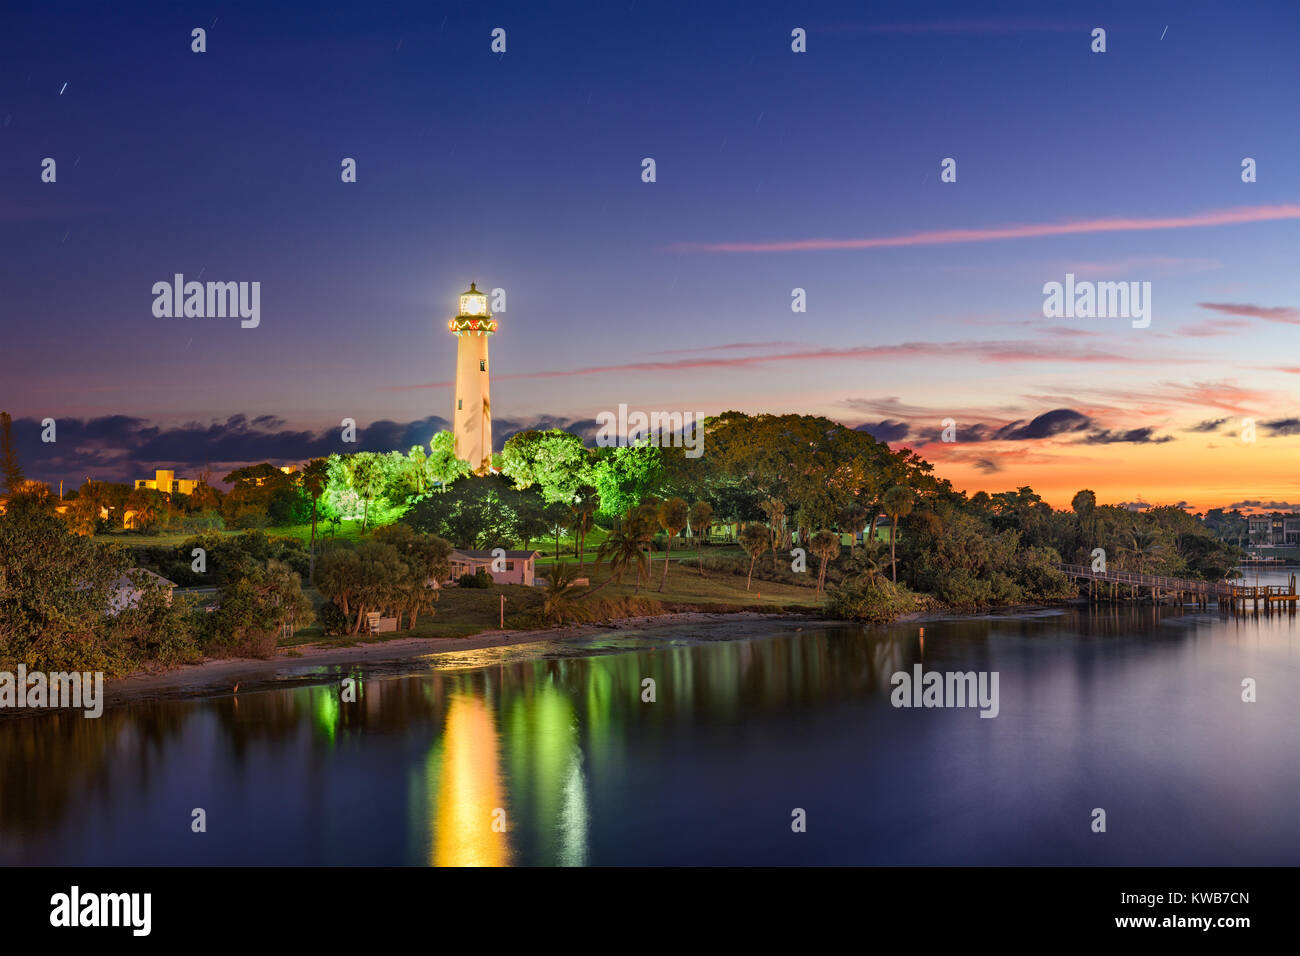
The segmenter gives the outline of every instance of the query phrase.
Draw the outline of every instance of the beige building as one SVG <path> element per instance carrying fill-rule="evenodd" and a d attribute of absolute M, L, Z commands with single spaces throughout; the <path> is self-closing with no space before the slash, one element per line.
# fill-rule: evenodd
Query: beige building
<path fill-rule="evenodd" d="M 192 494 L 200 481 L 189 479 L 176 479 L 174 471 L 170 470 L 156 470 L 155 479 L 138 479 L 133 486 L 137 489 L 152 489 L 167 493 Z"/>

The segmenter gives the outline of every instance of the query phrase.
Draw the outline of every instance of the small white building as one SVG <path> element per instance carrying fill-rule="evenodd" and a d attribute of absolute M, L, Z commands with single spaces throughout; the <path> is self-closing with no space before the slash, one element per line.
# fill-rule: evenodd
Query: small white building
<path fill-rule="evenodd" d="M 177 584 L 147 569 L 137 568 L 122 574 L 113 584 L 108 613 L 114 615 L 130 607 L 136 606 L 143 594 L 144 588 L 150 581 L 159 582 L 167 588 L 167 603 L 170 604 Z"/>

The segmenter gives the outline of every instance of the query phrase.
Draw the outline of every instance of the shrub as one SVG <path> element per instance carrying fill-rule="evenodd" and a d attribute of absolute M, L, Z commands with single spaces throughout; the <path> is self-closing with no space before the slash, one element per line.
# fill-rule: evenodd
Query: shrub
<path fill-rule="evenodd" d="M 854 620 L 875 624 L 891 622 L 901 615 L 916 610 L 918 597 L 902 585 L 896 585 L 887 579 L 880 578 L 866 584 L 850 583 L 830 591 L 825 604 L 826 613 L 832 618 Z"/>
<path fill-rule="evenodd" d="M 666 613 L 664 605 L 656 599 L 637 596 L 603 597 L 580 598 L 558 610 L 558 614 L 547 619 L 542 608 L 536 609 L 533 616 L 540 623 L 550 626 L 574 624 L 606 623 L 626 618 L 650 616 Z"/>
<path fill-rule="evenodd" d="M 480 568 L 473 574 L 463 574 L 458 579 L 458 584 L 462 587 L 484 589 L 490 588 L 494 582 L 490 574 L 484 568 Z"/>
<path fill-rule="evenodd" d="M 265 512 L 258 508 L 250 506 L 239 508 L 232 517 L 230 524 L 231 528 L 248 530 L 266 528 L 270 523 L 270 518 Z"/>
<path fill-rule="evenodd" d="M 225 523 L 220 514 L 214 510 L 207 510 L 185 516 L 180 523 L 180 530 L 189 533 L 199 533 L 207 531 L 221 531 L 225 529 Z"/>
<path fill-rule="evenodd" d="M 318 619 L 322 626 L 324 635 L 329 636 L 342 635 L 346 633 L 350 622 L 339 606 L 332 601 L 328 601 L 319 608 L 317 612 Z"/>
<path fill-rule="evenodd" d="M 310 622 L 314 616 L 309 599 L 302 592 L 298 574 L 281 561 L 269 560 L 263 565 L 254 566 L 248 575 L 222 585 L 219 591 L 219 609 L 207 619 L 208 632 L 205 650 L 212 657 L 273 657 L 282 625 L 297 627 Z"/>

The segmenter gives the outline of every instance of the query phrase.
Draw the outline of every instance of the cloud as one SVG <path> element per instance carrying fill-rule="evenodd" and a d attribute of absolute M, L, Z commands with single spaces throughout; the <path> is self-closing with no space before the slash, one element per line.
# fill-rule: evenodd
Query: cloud
<path fill-rule="evenodd" d="M 1157 444 L 1168 442 L 1173 440 L 1172 436 L 1154 437 L 1155 428 L 1147 427 L 1121 431 L 1102 430 L 1090 434 L 1082 440 L 1082 444 L 1112 444 L 1116 443 Z"/>
<path fill-rule="evenodd" d="M 1199 423 L 1184 430 L 1199 433 L 1213 432 L 1232 419 L 1226 418 L 1219 418 L 1221 419 L 1206 420 Z"/>
<path fill-rule="evenodd" d="M 28 477 L 56 484 L 61 478 L 77 488 L 88 476 L 98 480 L 127 481 L 150 476 L 158 468 L 174 469 L 187 478 L 209 468 L 215 481 L 238 466 L 265 461 L 278 465 L 296 463 L 338 452 L 409 450 L 413 445 L 426 445 L 432 436 L 451 424 L 437 415 L 403 423 L 382 419 L 357 428 L 355 443 L 343 443 L 338 426 L 320 430 L 287 428 L 283 419 L 270 415 L 255 416 L 235 415 L 223 420 L 185 423 L 163 427 L 141 418 L 118 415 L 89 419 L 57 418 L 56 443 L 41 442 L 41 422 L 35 418 L 14 419 L 13 434 L 20 462 Z M 572 420 L 541 414 L 531 419 L 494 419 L 493 437 L 496 449 L 517 432 L 531 428 L 563 428 L 593 442 L 597 427 L 595 420 Z"/>
<path fill-rule="evenodd" d="M 1061 434 L 1081 431 L 1090 427 L 1091 421 L 1088 416 L 1069 408 L 1058 408 L 1037 416 L 1028 423 L 1014 422 L 998 430 L 989 440 L 1006 440 L 1010 441 L 1029 440 L 1046 438 Z"/>
<path fill-rule="evenodd" d="M 1108 403 L 1105 409 L 1113 415 L 1141 416 L 1149 418 L 1167 414 L 1176 407 L 1185 406 L 1199 411 L 1214 410 L 1239 415 L 1251 415 L 1254 409 L 1276 407 L 1293 399 L 1284 394 L 1239 386 L 1233 381 L 1197 381 L 1193 382 L 1159 382 L 1148 388 L 1140 388 L 1135 385 L 1120 388 L 1080 386 L 1072 387 L 1068 393 L 1047 391 L 1026 396 L 1027 400 L 1068 403 L 1086 399 Z"/>
<path fill-rule="evenodd" d="M 697 354 L 705 352 L 728 351 L 767 350 L 778 349 L 798 349 L 801 343 L 789 341 L 770 341 L 764 342 L 731 343 L 706 346 L 696 346 L 657 351 L 648 353 L 654 355 Z"/>
<path fill-rule="evenodd" d="M 1037 363 L 1147 365 L 1205 364 L 1218 359 L 1192 358 L 1166 353 L 1146 357 L 1127 352 L 1088 347 L 1073 348 L 1056 341 L 1032 342 L 1014 340 L 996 341 L 906 342 L 897 344 L 830 347 L 745 356 L 710 356 L 696 353 L 696 357 L 665 361 L 647 361 L 520 373 L 494 376 L 494 380 L 513 380 L 567 378 L 582 375 L 623 374 L 634 372 L 658 373 L 707 369 L 749 368 L 777 363 L 797 362 L 803 364 L 821 361 L 889 360 L 938 360 L 969 357 L 1002 363 Z M 452 388 L 455 380 L 437 382 L 384 386 L 381 391 L 401 391 Z"/>
<path fill-rule="evenodd" d="M 1213 259 L 1158 256 L 1137 256 L 1114 260 L 1104 261 L 1056 260 L 1047 266 L 1051 271 L 1059 273 L 1072 272 L 1079 278 L 1113 278 L 1122 274 L 1132 275 L 1139 272 L 1148 277 L 1213 270 L 1221 268 L 1221 262 Z"/>
<path fill-rule="evenodd" d="M 987 458 L 979 458 L 974 463 L 974 467 L 982 473 L 989 474 L 999 472 L 1003 469 L 993 459 Z"/>
<path fill-rule="evenodd" d="M 1242 207 L 1196 214 L 1156 218 L 1115 218 L 977 228 L 936 230 L 905 235 L 863 238 L 712 242 L 680 242 L 669 247 L 669 251 L 738 253 L 843 250 L 940 245 L 1068 235 L 1208 227 L 1300 218 L 1300 204 L 1281 204 L 1269 206 Z"/>
<path fill-rule="evenodd" d="M 1247 499 L 1230 504 L 1225 510 L 1243 509 L 1267 511 L 1292 512 L 1300 512 L 1300 503 L 1292 503 L 1284 501 L 1267 501 Z"/>
<path fill-rule="evenodd" d="M 855 430 L 866 432 L 878 441 L 887 442 L 898 441 L 906 438 L 910 431 L 910 427 L 907 423 L 900 421 L 887 419 L 876 424 L 868 423 L 856 426 Z"/>
<path fill-rule="evenodd" d="M 1245 316 L 1275 322 L 1290 324 L 1300 324 L 1300 309 L 1289 307 L 1266 307 L 1249 304 L 1229 303 L 1198 303 L 1199 307 L 1230 315 Z"/>
<path fill-rule="evenodd" d="M 1173 333 L 1174 336 L 1183 335 L 1197 337 L 1210 337 L 1234 334 L 1244 328 L 1250 327 L 1250 323 L 1243 319 L 1224 319 L 1222 320 L 1209 320 L 1182 326 Z"/>
<path fill-rule="evenodd" d="M 1300 418 L 1290 417 L 1289 418 L 1277 419 L 1270 421 L 1262 422 L 1261 427 L 1269 430 L 1270 434 L 1283 436 L 1300 434 Z"/>

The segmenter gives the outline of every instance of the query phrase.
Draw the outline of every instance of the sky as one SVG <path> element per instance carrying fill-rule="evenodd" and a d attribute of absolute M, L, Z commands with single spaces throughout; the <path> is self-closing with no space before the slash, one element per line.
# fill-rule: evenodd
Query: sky
<path fill-rule="evenodd" d="M 450 417 L 456 341 L 445 326 L 468 282 L 507 293 L 491 348 L 496 440 L 533 423 L 583 426 L 615 409 L 821 414 L 918 452 L 959 489 L 997 491 L 1029 485 L 1060 508 L 1083 486 L 1106 502 L 1300 508 L 1300 7 L 1295 2 L 694 4 L 320 3 L 293 9 L 259 3 L 6 5 L 0 32 L 0 408 L 13 414 L 27 474 L 54 482 L 151 476 L 340 451 L 340 421 L 355 419 L 365 447 L 404 449 L 425 440 Z M 188 280 L 260 282 L 260 321 L 153 315 L 153 285 L 180 273 Z M 1074 280 L 1150 283 L 1150 325 L 1119 317 L 1046 317 L 1044 285 Z M 206 53 L 191 52 L 193 28 L 206 30 Z M 40 441 L 44 418 L 56 420 L 56 442 Z M 341 181 L 343 159 L 356 160 L 356 182 Z M 56 160 L 56 182 L 41 181 L 44 158 Z M 806 53 L 791 50 L 794 29 L 806 31 Z M 1106 52 L 1092 52 L 1096 27 L 1106 30 Z M 505 53 L 491 51 L 495 28 L 505 30 Z M 1255 160 L 1255 182 L 1241 181 L 1245 157 Z M 944 159 L 955 159 L 956 182 L 941 178 Z"/>

